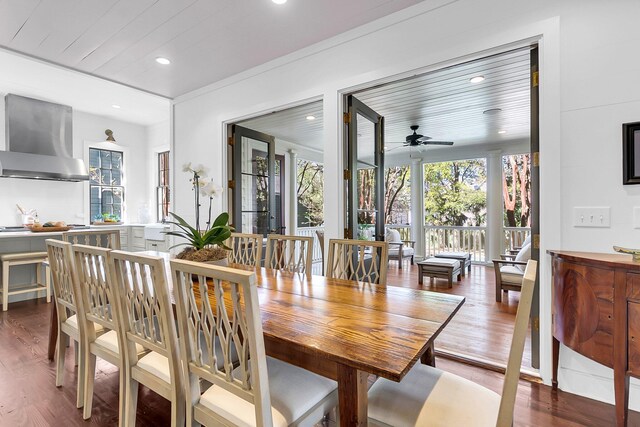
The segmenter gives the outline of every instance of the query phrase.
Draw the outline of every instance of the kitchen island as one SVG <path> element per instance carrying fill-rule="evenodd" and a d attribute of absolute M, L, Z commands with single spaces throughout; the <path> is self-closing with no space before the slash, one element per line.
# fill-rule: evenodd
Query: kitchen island
<path fill-rule="evenodd" d="M 120 224 L 122 225 L 92 226 L 88 228 L 77 229 L 77 231 L 88 230 L 120 230 L 121 238 L 121 246 L 123 250 L 136 251 L 152 250 L 163 251 L 168 251 L 169 245 L 167 236 L 158 231 L 159 227 L 165 231 L 169 231 L 169 226 L 164 224 Z M 0 254 L 7 253 L 46 251 L 46 239 L 61 239 L 62 232 L 34 232 L 26 230 L 8 231 L 0 232 Z M 31 265 L 13 267 L 10 272 L 9 284 L 11 288 L 19 288 L 35 281 L 35 269 Z M 9 303 L 29 299 L 33 299 L 39 296 L 35 291 L 9 296 Z"/>

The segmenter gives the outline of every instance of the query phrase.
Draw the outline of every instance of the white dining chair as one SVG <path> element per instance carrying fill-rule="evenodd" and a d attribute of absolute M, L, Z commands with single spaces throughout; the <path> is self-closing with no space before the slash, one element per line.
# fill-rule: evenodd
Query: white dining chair
<path fill-rule="evenodd" d="M 386 284 L 387 269 L 388 263 L 388 243 L 384 241 L 375 241 L 344 239 L 330 239 L 328 249 L 326 273 L 326 277 L 331 278 L 353 280 L 378 284 Z"/>
<path fill-rule="evenodd" d="M 85 361 L 83 354 L 81 335 L 84 333 L 83 326 L 78 319 L 80 299 L 76 297 L 74 283 L 76 273 L 72 253 L 72 244 L 65 242 L 47 238 L 46 243 L 49 263 L 53 285 L 54 301 L 56 305 L 58 333 L 56 347 L 56 376 L 55 383 L 58 388 L 63 385 L 65 357 L 68 341 L 73 339 L 76 356 L 76 363 L 78 367 L 76 404 L 79 409 L 83 406 L 84 400 L 82 375 Z M 100 325 L 96 332 L 101 332 Z"/>
<path fill-rule="evenodd" d="M 121 321 L 122 317 L 118 288 L 112 280 L 108 261 L 110 249 L 93 246 L 81 245 L 73 245 L 73 255 L 77 278 L 74 282 L 75 288 L 75 294 L 81 302 L 82 309 L 78 311 L 78 322 L 83 326 L 84 334 L 81 335 L 83 355 L 85 361 L 82 376 L 84 387 L 84 398 L 83 419 L 91 418 L 94 389 L 96 362 L 96 356 L 119 368 L 119 426 L 124 425 L 125 397 L 125 372 L 120 351 L 124 343 Z M 136 348 L 139 354 L 145 350 L 137 343 Z M 104 332 L 100 334 L 95 333 L 98 326 Z"/>
<path fill-rule="evenodd" d="M 313 237 L 299 236 L 290 236 L 271 234 L 267 236 L 267 243 L 264 267 L 284 271 L 311 275 L 312 265 Z"/>
<path fill-rule="evenodd" d="M 64 241 L 74 244 L 78 244 L 112 249 L 117 250 L 121 249 L 120 230 L 73 230 L 71 231 L 63 232 L 62 237 Z"/>
<path fill-rule="evenodd" d="M 123 358 L 126 378 L 125 391 L 125 426 L 132 427 L 136 425 L 138 390 L 141 383 L 171 402 L 171 427 L 183 426 L 185 421 L 185 402 L 183 380 L 178 351 L 178 345 L 172 306 L 170 301 L 163 258 L 143 255 L 122 251 L 112 251 L 109 255 L 111 276 L 118 288 L 117 292 L 120 298 L 122 318 L 123 350 L 121 354 Z M 141 356 L 138 345 L 148 352 Z"/>
<path fill-rule="evenodd" d="M 263 236 L 258 234 L 236 233 L 231 233 L 231 235 L 227 241 L 227 245 L 230 249 L 228 259 L 229 263 L 241 264 L 251 266 L 260 267 L 262 256 Z"/>
<path fill-rule="evenodd" d="M 256 273 L 181 260 L 172 260 L 171 265 L 180 334 L 180 348 L 186 380 L 187 426 L 203 424 L 209 426 L 227 425 L 242 426 L 313 426 L 337 404 L 337 386 L 336 382 L 279 360 L 266 356 L 256 283 Z M 232 358 L 235 352 L 240 360 L 236 368 Z M 215 345 L 218 341 L 222 346 L 221 356 Z M 203 383 L 212 384 L 206 391 L 201 388 Z M 215 363 L 220 355 L 225 363 Z"/>
<path fill-rule="evenodd" d="M 378 379 L 369 391 L 368 395 L 369 403 L 368 407 L 369 425 L 402 427 L 409 426 L 439 427 L 452 426 L 496 427 L 509 427 L 513 425 L 513 415 L 524 345 L 532 303 L 536 275 L 537 261 L 529 260 L 525 271 L 520 300 L 517 312 L 513 337 L 501 396 L 494 392 L 474 382 L 424 364 L 415 365 L 399 383 L 385 379 Z"/>

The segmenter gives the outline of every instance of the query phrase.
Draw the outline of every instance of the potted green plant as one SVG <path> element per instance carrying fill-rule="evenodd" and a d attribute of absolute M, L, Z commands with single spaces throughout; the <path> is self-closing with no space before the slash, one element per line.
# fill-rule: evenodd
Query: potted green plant
<path fill-rule="evenodd" d="M 171 211 L 170 214 L 175 221 L 168 221 L 168 223 L 175 225 L 177 229 L 165 233 L 186 240 L 172 247 L 188 246 L 178 254 L 176 258 L 194 261 L 221 264 L 226 264 L 229 249 L 224 243 L 230 236 L 233 228 L 228 225 L 229 217 L 228 212 L 222 212 L 212 221 L 212 204 L 213 198 L 219 196 L 222 191 L 212 180 L 206 180 L 206 168 L 201 165 L 193 166 L 189 163 L 183 166 L 183 171 L 193 174 L 190 180 L 194 192 L 195 214 L 195 226 L 191 225 L 181 217 Z M 204 230 L 200 228 L 200 196 L 209 198 L 208 217 Z"/>

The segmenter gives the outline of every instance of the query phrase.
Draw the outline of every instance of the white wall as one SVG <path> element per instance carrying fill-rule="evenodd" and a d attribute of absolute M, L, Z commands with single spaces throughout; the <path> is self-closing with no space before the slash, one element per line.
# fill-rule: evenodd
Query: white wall
<path fill-rule="evenodd" d="M 158 183 L 158 166 L 157 157 L 158 153 L 170 150 L 170 122 L 169 120 L 147 127 L 147 166 L 147 181 L 149 186 L 147 196 L 145 203 L 148 210 L 150 222 L 157 222 L 157 206 L 156 187 Z M 138 206 L 134 214 L 138 217 L 138 222 L 143 222 L 138 211 Z"/>
<path fill-rule="evenodd" d="M 3 178 L 0 181 L 0 225 L 18 225 L 21 221 L 14 204 L 18 203 L 27 209 L 36 208 L 41 221 L 60 220 L 70 223 L 88 223 L 89 219 L 88 184 L 69 182 Z M 125 171 L 127 183 L 125 220 L 132 221 L 137 220 L 136 200 L 146 200 L 150 190 L 147 175 L 147 132 L 146 127 L 74 110 L 73 115 L 73 148 L 75 157 L 80 158 L 87 156 L 86 142 L 97 142 L 106 140 L 105 129 L 113 130 L 117 143 L 113 148 L 126 147 Z M 2 100 L 0 110 L 0 149 L 5 150 L 4 102 Z"/>
<path fill-rule="evenodd" d="M 322 96 L 324 100 L 326 191 L 326 218 L 337 218 L 326 226 L 327 237 L 338 237 L 344 220 L 334 214 L 343 211 L 341 171 L 342 165 L 341 94 L 350 89 L 447 65 L 495 51 L 497 47 L 525 40 L 540 39 L 541 72 L 540 81 L 541 111 L 541 254 L 550 247 L 610 252 L 612 243 L 638 247 L 640 231 L 631 228 L 631 209 L 640 203 L 640 187 L 621 186 L 621 123 L 640 120 L 640 86 L 637 82 L 640 56 L 632 54 L 640 41 L 640 32 L 635 21 L 640 12 L 640 2 L 633 0 L 602 1 L 596 0 L 542 0 L 535 2 L 520 0 L 425 0 L 418 5 L 330 40 L 181 97 L 174 102 L 175 164 L 198 159 L 213 167 L 218 181 L 225 177 L 223 122 Z M 564 349 L 561 356 L 560 388 L 610 402 L 614 401 L 611 371 Z M 545 257 L 540 267 L 541 283 L 541 302 L 542 376 L 548 384 L 550 377 L 551 301 L 549 258 Z M 612 226 L 606 229 L 581 229 L 571 227 L 572 206 L 611 206 Z M 185 178 L 175 186 L 177 212 L 189 214 L 189 184 Z M 632 381 L 631 408 L 640 409 L 640 398 L 636 384 Z"/>

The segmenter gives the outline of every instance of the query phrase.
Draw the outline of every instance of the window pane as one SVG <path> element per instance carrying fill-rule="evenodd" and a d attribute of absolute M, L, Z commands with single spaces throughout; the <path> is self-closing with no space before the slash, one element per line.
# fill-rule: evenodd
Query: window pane
<path fill-rule="evenodd" d="M 117 169 L 115 169 L 111 171 L 112 185 L 122 185 L 121 171 Z"/>
<path fill-rule="evenodd" d="M 115 169 L 121 169 L 122 167 L 122 153 L 116 152 L 112 152 L 112 168 Z"/>
<path fill-rule="evenodd" d="M 91 167 L 96 167 L 97 169 L 100 165 L 100 155 L 99 150 L 94 149 L 90 149 L 89 154 L 89 163 Z"/>
<path fill-rule="evenodd" d="M 112 183 L 112 181 L 111 170 L 106 170 L 102 169 L 101 172 L 101 184 L 104 185 L 111 185 Z"/>

